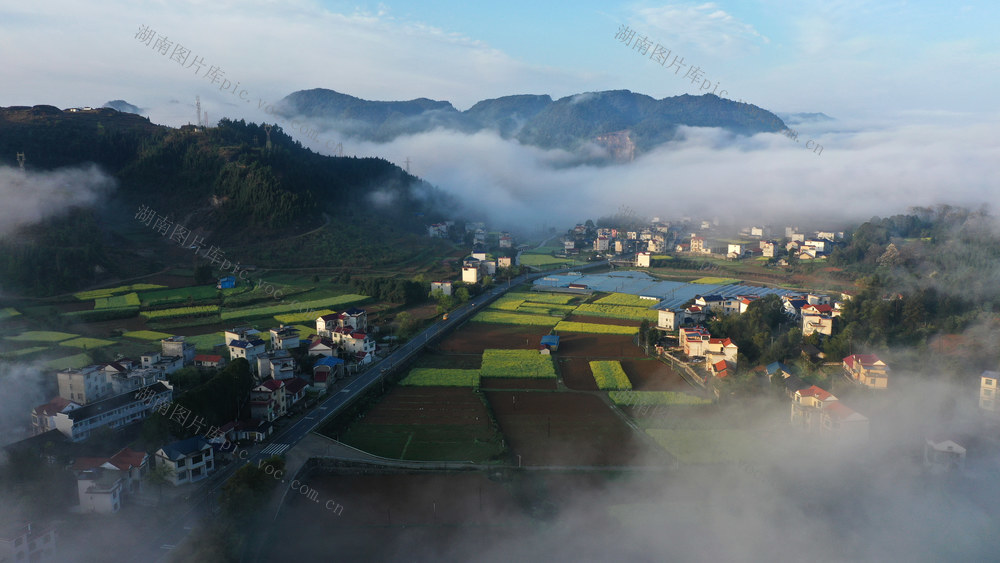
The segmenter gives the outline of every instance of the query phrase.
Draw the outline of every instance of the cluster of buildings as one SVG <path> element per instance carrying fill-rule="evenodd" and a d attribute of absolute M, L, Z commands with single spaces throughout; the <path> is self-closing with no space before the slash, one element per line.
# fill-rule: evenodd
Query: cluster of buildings
<path fill-rule="evenodd" d="M 687 243 L 680 242 L 674 246 L 675 252 L 699 255 L 717 255 L 732 260 L 757 257 L 776 258 L 783 253 L 801 260 L 811 260 L 824 257 L 830 253 L 837 242 L 843 240 L 843 232 L 817 231 L 808 236 L 794 227 L 786 227 L 784 240 L 777 240 L 772 237 L 771 229 L 766 226 L 754 226 L 741 230 L 741 236 L 749 240 L 737 241 L 729 241 L 713 246 L 710 239 L 697 233 L 691 233 Z M 787 265 L 787 261 L 779 261 L 779 265 Z"/>
<path fill-rule="evenodd" d="M 495 276 L 498 268 L 511 268 L 513 264 L 513 258 L 509 256 L 503 256 L 495 257 L 483 251 L 476 251 L 462 261 L 462 281 L 468 284 L 477 284 L 484 276 Z M 449 292 L 445 295 L 450 295 L 450 283 L 444 282 L 434 282 L 439 285 L 432 284 L 432 291 L 436 288 L 444 290 L 444 287 L 439 284 L 447 283 Z"/>
<path fill-rule="evenodd" d="M 583 250 L 592 250 L 597 253 L 632 254 L 647 254 L 647 263 L 643 264 L 637 263 L 638 266 L 648 267 L 648 255 L 666 252 L 671 237 L 669 224 L 662 224 L 655 220 L 650 226 L 637 230 L 622 231 L 616 228 L 589 228 L 585 225 L 579 223 L 563 237 L 563 247 L 565 255 L 579 254 Z"/>

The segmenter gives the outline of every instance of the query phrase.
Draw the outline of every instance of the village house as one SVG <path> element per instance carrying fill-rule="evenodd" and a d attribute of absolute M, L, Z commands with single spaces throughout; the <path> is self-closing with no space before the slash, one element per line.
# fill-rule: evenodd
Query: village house
<path fill-rule="evenodd" d="M 643 267 L 647 268 L 650 267 L 651 259 L 651 254 L 648 252 L 639 252 L 636 256 L 636 267 Z"/>
<path fill-rule="evenodd" d="M 252 389 L 250 395 L 251 417 L 255 419 L 266 420 L 272 422 L 278 418 L 287 414 L 287 405 L 286 394 L 283 383 L 277 380 L 269 379 Z"/>
<path fill-rule="evenodd" d="M 66 413 L 70 411 L 81 407 L 81 405 L 61 396 L 57 396 L 45 404 L 37 406 L 33 409 L 31 414 L 32 426 L 32 435 L 38 435 L 56 429 L 55 422 L 57 413 Z"/>
<path fill-rule="evenodd" d="M 344 361 L 338 358 L 329 357 L 319 358 L 314 365 L 313 370 L 313 387 L 322 391 L 326 391 L 331 383 L 344 376 Z"/>
<path fill-rule="evenodd" d="M 224 331 L 224 344 L 228 345 L 232 340 L 244 340 L 263 339 L 264 337 L 263 333 L 249 326 L 238 326 Z"/>
<path fill-rule="evenodd" d="M 1000 372 L 986 370 L 980 376 L 979 407 L 984 413 L 995 416 L 1000 414 L 1000 402 L 997 395 L 1000 386 L 997 385 L 1000 380 Z"/>
<path fill-rule="evenodd" d="M 167 357 L 174 357 L 181 356 L 183 365 L 192 365 L 196 352 L 196 348 L 194 344 L 185 342 L 185 336 L 173 336 L 161 340 L 161 348 L 162 356 Z"/>
<path fill-rule="evenodd" d="M 887 389 L 890 368 L 874 354 L 854 354 L 843 359 L 843 366 L 848 376 L 854 381 L 872 389 Z"/>
<path fill-rule="evenodd" d="M 447 224 L 443 223 L 437 223 L 428 226 L 428 236 L 435 238 L 447 238 L 448 234 L 448 228 Z"/>
<path fill-rule="evenodd" d="M 706 359 L 707 368 L 721 361 L 727 362 L 733 366 L 737 366 L 738 349 L 737 345 L 728 338 L 709 338 L 704 348 L 704 355 Z"/>
<path fill-rule="evenodd" d="M 540 343 L 541 349 L 545 350 L 549 352 L 553 352 L 558 351 L 560 339 L 559 335 L 553 335 L 549 334 L 541 337 Z"/>
<path fill-rule="evenodd" d="M 761 241 L 760 247 L 763 257 L 770 258 L 775 257 L 775 250 L 776 246 L 773 241 Z"/>
<path fill-rule="evenodd" d="M 299 330 L 293 327 L 281 325 L 277 328 L 271 328 L 269 331 L 272 351 L 280 349 L 285 350 L 298 348 L 301 343 Z"/>
<path fill-rule="evenodd" d="M 509 256 L 502 256 L 497 259 L 497 266 L 500 268 L 511 268 L 513 265 L 513 258 Z"/>
<path fill-rule="evenodd" d="M 298 377 L 294 377 L 284 382 L 284 386 L 288 411 L 290 412 L 298 405 L 302 402 L 306 395 L 306 391 L 308 384 L 306 381 Z"/>
<path fill-rule="evenodd" d="M 500 248 L 513 248 L 513 238 L 509 233 L 505 232 L 501 232 L 499 236 L 498 244 Z"/>
<path fill-rule="evenodd" d="M 430 287 L 432 294 L 438 291 L 440 291 L 442 295 L 447 296 L 452 296 L 452 281 L 438 281 L 436 282 L 431 282 Z"/>
<path fill-rule="evenodd" d="M 936 475 L 963 470 L 965 465 L 966 449 L 955 441 L 941 437 L 930 437 L 925 441 L 923 465 L 932 474 Z"/>
<path fill-rule="evenodd" d="M 79 369 L 64 370 L 57 373 L 59 396 L 81 405 L 100 400 L 110 395 L 112 391 L 112 386 L 107 380 L 105 373 L 96 364 Z"/>
<path fill-rule="evenodd" d="M 677 330 L 683 321 L 683 314 L 670 308 L 658 309 L 657 328 L 664 331 L 669 331 L 671 332 Z"/>
<path fill-rule="evenodd" d="M 37 525 L 30 522 L 15 522 L 0 526 L 0 561 L 7 562 L 47 562 L 56 560 L 56 541 L 55 528 Z"/>
<path fill-rule="evenodd" d="M 802 322 L 802 330 L 803 336 L 808 336 L 814 333 L 818 333 L 829 336 L 833 334 L 833 318 L 832 314 L 833 308 L 827 304 L 807 304 L 802 307 L 800 311 Z"/>
<path fill-rule="evenodd" d="M 173 442 L 162 447 L 155 453 L 156 465 L 169 468 L 168 481 L 175 486 L 196 482 L 202 480 L 215 470 L 214 453 L 211 444 L 201 436 L 195 436 L 184 440 Z"/>
<path fill-rule="evenodd" d="M 315 336 L 308 347 L 308 355 L 318 355 L 326 357 L 336 357 L 338 348 L 335 342 L 331 339 L 327 337 Z"/>
<path fill-rule="evenodd" d="M 167 356 L 159 352 L 154 351 L 145 353 L 141 357 L 141 361 L 143 369 L 150 369 L 159 372 L 161 378 L 180 370 L 184 367 L 184 357 L 179 355 Z"/>
<path fill-rule="evenodd" d="M 124 476 L 118 470 L 110 470 L 99 467 L 85 471 L 80 471 L 76 475 L 79 504 L 74 508 L 76 512 L 91 514 L 116 514 L 122 506 L 124 485 Z"/>
<path fill-rule="evenodd" d="M 143 420 L 148 416 L 153 405 L 161 401 L 171 401 L 173 397 L 172 387 L 161 381 L 150 386 L 95 402 L 64 412 L 59 412 L 54 415 L 55 428 L 74 442 L 84 441 L 91 433 L 99 428 L 107 427 L 117 429 Z"/>
<path fill-rule="evenodd" d="M 116 472 L 121 479 L 121 498 L 126 501 L 128 497 L 141 491 L 143 484 L 143 479 L 148 472 L 148 463 L 149 457 L 146 453 L 126 447 L 120 450 L 110 457 L 81 457 L 75 458 L 69 469 L 79 476 L 83 472 L 99 469 L 103 472 L 111 473 Z M 82 495 L 89 494 L 82 488 L 77 488 L 80 496 L 80 505 L 85 504 Z"/>
<path fill-rule="evenodd" d="M 266 351 L 266 346 L 264 341 L 258 338 L 249 341 L 243 340 L 232 340 L 228 344 L 231 359 L 244 358 L 249 362 L 252 369 L 256 371 L 257 367 L 256 360 L 258 356 L 263 355 Z"/>
<path fill-rule="evenodd" d="M 724 304 L 725 300 L 721 295 L 712 294 L 714 295 L 697 296 L 695 300 L 695 305 L 699 306 L 705 313 L 712 312 L 721 314 L 724 313 Z"/>
<path fill-rule="evenodd" d="M 711 337 L 707 330 L 699 327 L 693 328 L 681 328 L 679 331 L 679 343 L 688 357 L 697 357 L 704 356 L 708 347 L 708 342 Z"/>
<path fill-rule="evenodd" d="M 226 364 L 226 360 L 222 355 L 204 354 L 195 355 L 194 362 L 194 366 L 201 368 L 223 368 Z"/>
<path fill-rule="evenodd" d="M 790 421 L 792 425 L 808 432 L 830 437 L 845 442 L 857 443 L 867 441 L 869 432 L 869 420 L 841 403 L 836 397 L 818 386 L 813 385 L 803 389 L 796 391 L 791 402 L 791 414 Z"/>
<path fill-rule="evenodd" d="M 295 360 L 287 350 L 282 349 L 278 349 L 262 354 L 256 358 L 258 378 L 263 379 L 270 377 L 277 380 L 285 380 L 293 378 L 297 367 Z"/>
<path fill-rule="evenodd" d="M 707 245 L 705 239 L 702 237 L 691 237 L 690 242 L 690 252 L 692 253 L 711 254 L 711 249 Z"/>
<path fill-rule="evenodd" d="M 475 284 L 479 282 L 479 271 L 478 262 L 475 266 L 469 265 L 463 265 L 462 270 L 462 281 L 469 284 Z"/>

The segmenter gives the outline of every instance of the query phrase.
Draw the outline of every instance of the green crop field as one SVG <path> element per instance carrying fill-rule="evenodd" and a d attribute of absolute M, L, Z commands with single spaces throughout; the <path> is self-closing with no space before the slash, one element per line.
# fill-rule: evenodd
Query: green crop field
<path fill-rule="evenodd" d="M 89 355 L 85 353 L 80 353 L 74 355 L 48 361 L 46 365 L 48 368 L 57 370 L 76 369 L 92 364 L 92 361 Z"/>
<path fill-rule="evenodd" d="M 638 333 L 637 327 L 578 322 L 572 321 L 560 321 L 555 326 L 555 331 L 588 333 L 599 334 L 633 335 Z"/>
<path fill-rule="evenodd" d="M 83 337 L 80 337 L 60 342 L 58 345 L 86 349 L 91 349 L 115 344 L 115 341 Z"/>
<path fill-rule="evenodd" d="M 530 314 L 556 316 L 561 317 L 573 312 L 577 307 L 573 305 L 563 305 L 537 304 L 525 303 L 518 308 L 516 312 Z"/>
<path fill-rule="evenodd" d="M 610 361 L 590 361 L 589 364 L 595 380 L 600 390 L 631 390 L 632 386 L 619 361 L 612 360 Z"/>
<path fill-rule="evenodd" d="M 78 334 L 53 331 L 28 331 L 13 337 L 7 337 L 8 340 L 17 341 L 44 342 L 58 342 L 78 337 Z"/>
<path fill-rule="evenodd" d="M 214 346 L 224 344 L 225 337 L 222 332 L 213 332 L 213 333 L 191 336 L 187 336 L 185 339 L 186 342 L 194 344 L 197 350 L 202 351 L 214 351 Z"/>
<path fill-rule="evenodd" d="M 687 430 L 665 429 L 647 429 L 646 431 L 658 444 L 683 463 L 695 464 L 731 462 L 753 457 L 758 446 L 754 445 L 756 440 L 750 431 L 734 429 Z"/>
<path fill-rule="evenodd" d="M 115 309 L 129 307 L 138 307 L 140 304 L 138 293 L 132 292 L 122 295 L 95 298 L 95 302 L 94 309 Z"/>
<path fill-rule="evenodd" d="M 247 291 L 246 287 L 220 290 L 213 285 L 204 285 L 142 292 L 139 296 L 142 305 L 147 307 L 152 306 L 216 299 L 220 293 L 224 296 Z"/>
<path fill-rule="evenodd" d="M 575 263 L 574 259 L 560 258 L 545 254 L 533 254 L 523 253 L 520 258 L 520 264 L 531 267 L 539 267 L 553 265 L 570 265 Z"/>
<path fill-rule="evenodd" d="M 102 289 L 80 292 L 73 294 L 75 298 L 82 301 L 108 297 L 119 294 L 156 289 L 161 289 L 167 286 L 152 284 L 144 284 L 140 283 L 112 288 Z"/>
<path fill-rule="evenodd" d="M 736 283 L 740 280 L 730 278 L 716 277 L 701 277 L 703 278 L 696 279 L 691 282 L 692 283 L 710 285 L 726 285 Z"/>
<path fill-rule="evenodd" d="M 309 321 L 314 322 L 318 317 L 337 313 L 330 309 L 320 309 L 322 310 L 300 313 L 291 313 L 279 315 L 275 315 L 274 318 L 280 323 L 288 325 L 300 322 L 305 322 Z"/>
<path fill-rule="evenodd" d="M 575 311 L 576 314 L 588 316 L 612 318 L 638 321 L 645 320 L 656 322 L 658 319 L 658 312 L 653 309 L 629 306 L 602 304 L 593 303 L 595 304 L 582 304 Z"/>
<path fill-rule="evenodd" d="M 5 354 L 16 357 L 25 356 L 39 352 L 45 351 L 49 349 L 49 346 L 35 346 L 11 351 Z"/>
<path fill-rule="evenodd" d="M 508 311 L 515 311 L 524 303 L 524 299 L 521 299 L 509 296 L 504 296 L 491 304 L 489 308 Z"/>
<path fill-rule="evenodd" d="M 483 352 L 482 366 L 480 372 L 482 378 L 497 377 L 542 378 L 557 378 L 551 356 L 541 354 L 536 350 L 510 350 L 488 349 Z"/>
<path fill-rule="evenodd" d="M 450 386 L 479 388 L 480 380 L 480 370 L 468 369 L 447 369 L 425 368 L 415 368 L 399 383 L 403 386 Z"/>
<path fill-rule="evenodd" d="M 691 395 L 685 393 L 670 391 L 613 391 L 609 393 L 609 397 L 616 405 L 625 406 L 668 405 L 700 405 L 711 404 L 710 400 Z"/>
<path fill-rule="evenodd" d="M 566 305 L 579 297 L 575 295 L 571 295 L 551 293 L 529 292 L 512 292 L 505 295 L 505 298 L 521 299 L 528 302 L 535 303 L 540 303 L 562 305 Z"/>
<path fill-rule="evenodd" d="M 558 317 L 503 312 L 501 311 L 491 311 L 487 310 L 475 315 L 471 320 L 475 322 L 518 325 L 539 326 L 553 326 L 560 322 Z"/>
<path fill-rule="evenodd" d="M 595 304 L 604 305 L 612 305 L 634 307 L 641 307 L 648 308 L 658 303 L 658 300 L 644 299 L 634 294 L 617 293 L 613 293 L 594 301 Z"/>
<path fill-rule="evenodd" d="M 11 307 L 5 308 L 0 308 L 0 320 L 3 320 L 21 315 L 21 313 L 15 309 Z"/>
<path fill-rule="evenodd" d="M 161 340 L 172 336 L 174 335 L 156 331 L 144 330 L 140 330 L 138 331 L 133 331 L 125 332 L 121 335 L 124 337 L 147 341 Z"/>
<path fill-rule="evenodd" d="M 259 317 L 269 317 L 294 311 L 301 312 L 305 309 L 312 309 L 331 308 L 356 304 L 366 301 L 370 297 L 357 294 L 347 294 L 333 297 L 302 302 L 292 302 L 260 307 L 224 311 L 221 315 L 222 320 L 245 319 Z"/>
<path fill-rule="evenodd" d="M 160 310 L 142 312 L 141 316 L 150 320 L 175 318 L 180 317 L 214 315 L 218 313 L 220 309 L 218 305 L 209 305 L 205 306 L 183 307 Z"/>

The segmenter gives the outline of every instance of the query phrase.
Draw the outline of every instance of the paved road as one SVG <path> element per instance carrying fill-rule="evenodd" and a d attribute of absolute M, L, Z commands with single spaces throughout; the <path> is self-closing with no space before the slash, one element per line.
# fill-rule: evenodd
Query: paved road
<path fill-rule="evenodd" d="M 161 529 L 157 536 L 146 543 L 147 547 L 134 554 L 133 561 L 157 561 L 165 558 L 174 547 L 182 544 L 201 519 L 212 519 L 217 503 L 217 496 L 223 484 L 237 469 L 249 463 L 257 464 L 261 461 L 294 446 L 331 416 L 336 415 L 372 386 L 383 384 L 384 380 L 397 367 L 422 351 L 429 343 L 446 334 L 513 287 L 548 275 L 608 265 L 606 260 L 583 265 L 544 272 L 524 274 L 477 296 L 462 306 L 450 312 L 447 320 L 439 320 L 419 334 L 361 373 L 349 377 L 348 382 L 335 390 L 308 413 L 290 425 L 277 431 L 267 443 L 256 445 L 241 456 L 244 460 L 231 463 L 203 481 L 189 496 L 190 504 L 182 508 L 174 508 L 178 515 Z"/>

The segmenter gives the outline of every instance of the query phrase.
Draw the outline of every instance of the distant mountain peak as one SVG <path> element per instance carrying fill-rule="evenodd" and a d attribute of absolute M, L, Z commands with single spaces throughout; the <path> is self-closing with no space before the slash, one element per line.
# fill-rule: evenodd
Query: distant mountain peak
<path fill-rule="evenodd" d="M 710 94 L 698 95 L 685 94 L 661 99 L 623 89 L 579 93 L 554 100 L 549 95 L 521 94 L 479 101 L 466 111 L 460 112 L 449 102 L 419 98 L 407 101 L 370 101 L 327 89 L 318 88 L 294 92 L 280 101 L 278 112 L 287 117 L 299 115 L 311 118 L 342 135 L 377 142 L 388 142 L 402 135 L 412 135 L 441 129 L 465 133 L 493 130 L 503 137 L 546 149 L 557 148 L 574 151 L 595 143 L 611 150 L 616 159 L 650 150 L 675 138 L 678 126 L 719 127 L 740 134 L 781 131 L 788 128 L 777 115 L 750 104 L 739 103 Z"/>

